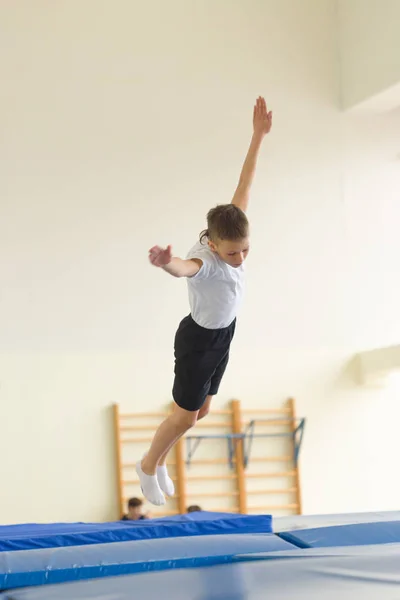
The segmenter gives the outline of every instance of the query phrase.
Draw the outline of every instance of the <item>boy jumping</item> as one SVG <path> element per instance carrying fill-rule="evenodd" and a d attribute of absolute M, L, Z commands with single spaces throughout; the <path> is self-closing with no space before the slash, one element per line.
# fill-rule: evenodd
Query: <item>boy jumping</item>
<path fill-rule="evenodd" d="M 175 277 L 186 277 L 188 284 L 190 315 L 184 318 L 180 324 L 175 337 L 175 378 L 173 387 L 174 411 L 157 429 L 148 452 L 136 466 L 143 494 L 147 500 L 155 505 L 165 504 L 165 495 L 174 495 L 174 486 L 166 467 L 166 458 L 169 451 L 174 445 L 197 421 L 208 414 L 212 397 L 216 395 L 228 362 L 230 346 L 235 332 L 236 316 L 242 297 L 244 278 L 244 263 L 249 251 L 249 224 L 245 213 L 248 207 L 250 188 L 254 178 L 259 151 L 265 135 L 269 133 L 272 123 L 272 111 L 268 112 L 264 98 L 259 97 L 254 108 L 252 139 L 231 204 L 220 205 L 210 210 L 207 216 L 207 229 L 200 234 L 200 239 L 190 251 L 186 259 L 173 257 L 171 245 L 165 249 L 155 246 L 149 251 L 150 262 Z"/>

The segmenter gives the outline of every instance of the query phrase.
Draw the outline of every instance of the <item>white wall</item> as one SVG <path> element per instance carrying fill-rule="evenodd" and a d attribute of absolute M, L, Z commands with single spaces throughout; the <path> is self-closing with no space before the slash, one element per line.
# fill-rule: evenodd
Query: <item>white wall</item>
<path fill-rule="evenodd" d="M 399 0 L 338 0 L 338 13 L 340 56 L 342 79 L 342 98 L 344 107 L 348 108 L 363 102 L 372 97 L 381 104 L 390 102 L 393 107 L 400 106 L 400 49 L 399 38 L 400 4 Z M 388 95 L 389 100 L 378 99 L 382 95 Z"/>
<path fill-rule="evenodd" d="M 116 401 L 133 411 L 158 409 L 171 398 L 173 334 L 179 319 L 188 312 L 185 285 L 147 266 L 147 248 L 154 243 L 173 243 L 176 253 L 183 254 L 195 240 L 208 207 L 231 199 L 248 141 L 253 98 L 263 92 L 275 113 L 274 130 L 264 148 L 252 199 L 252 253 L 248 263 L 248 292 L 233 351 L 232 363 L 219 398 L 220 404 L 239 396 L 248 407 L 278 405 L 289 395 L 297 397 L 299 412 L 308 418 L 302 463 L 304 512 L 319 512 L 398 508 L 399 490 L 395 430 L 400 411 L 396 392 L 358 389 L 352 381 L 351 357 L 356 350 L 399 342 L 398 223 L 398 147 L 400 116 L 395 113 L 368 120 L 340 114 L 335 4 L 331 0 L 230 1 L 190 3 L 179 0 L 151 2 L 76 0 L 7 2 L 0 4 L 1 73 L 0 201 L 2 230 L 0 238 L 1 297 L 0 314 L 0 479 L 2 486 L 0 517 L 2 522 L 107 519 L 116 515 L 110 404 Z"/>

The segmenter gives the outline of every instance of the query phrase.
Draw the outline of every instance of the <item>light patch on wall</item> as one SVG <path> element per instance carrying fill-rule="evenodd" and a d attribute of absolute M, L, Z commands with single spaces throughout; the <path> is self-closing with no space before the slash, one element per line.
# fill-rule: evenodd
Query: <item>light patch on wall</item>
<path fill-rule="evenodd" d="M 358 365 L 358 371 L 359 379 L 361 384 L 371 385 L 380 387 L 387 386 L 390 378 L 400 375 L 400 345 L 380 348 L 359 353 L 356 358 Z"/>
<path fill-rule="evenodd" d="M 400 369 L 390 373 L 387 377 L 386 382 L 386 389 L 390 394 L 395 393 L 400 395 Z"/>

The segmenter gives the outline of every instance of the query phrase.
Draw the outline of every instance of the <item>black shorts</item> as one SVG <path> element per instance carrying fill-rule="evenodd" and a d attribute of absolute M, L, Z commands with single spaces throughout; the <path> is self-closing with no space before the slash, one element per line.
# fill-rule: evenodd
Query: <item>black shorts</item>
<path fill-rule="evenodd" d="M 229 360 L 230 345 L 234 335 L 236 319 L 226 328 L 212 330 L 200 327 L 189 314 L 180 324 L 175 337 L 175 377 L 173 389 L 173 397 L 177 405 L 189 411 L 199 410 L 204 403 L 208 395 L 215 395 L 218 391 L 221 380 Z"/>

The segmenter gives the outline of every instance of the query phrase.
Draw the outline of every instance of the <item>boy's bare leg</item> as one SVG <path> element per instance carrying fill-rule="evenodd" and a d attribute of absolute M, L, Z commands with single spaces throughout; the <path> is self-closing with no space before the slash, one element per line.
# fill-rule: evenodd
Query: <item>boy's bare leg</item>
<path fill-rule="evenodd" d="M 165 499 L 161 489 L 157 480 L 156 471 L 160 459 L 175 443 L 182 435 L 196 423 L 197 419 L 198 411 L 188 411 L 177 406 L 173 414 L 163 421 L 155 433 L 150 449 L 144 458 L 136 464 L 136 470 L 138 474 L 143 494 L 148 501 L 156 505 L 161 505 L 165 503 Z"/>
<path fill-rule="evenodd" d="M 205 417 L 209 412 L 210 406 L 213 396 L 207 396 L 206 401 L 198 412 L 196 422 L 201 419 Z M 163 467 L 166 463 L 166 459 L 168 454 L 171 449 L 180 438 L 186 432 L 183 432 L 169 447 L 160 459 L 158 465 Z"/>
<path fill-rule="evenodd" d="M 186 432 L 182 432 L 179 436 L 169 447 L 162 456 L 159 461 L 157 468 L 157 477 L 159 485 L 162 491 L 169 496 L 173 495 L 175 491 L 174 484 L 168 473 L 166 462 L 167 456 L 169 452 L 176 443 L 182 436 Z M 197 421 L 203 418 L 208 414 L 212 396 L 207 396 L 206 400 L 202 407 L 197 413 Z"/>

